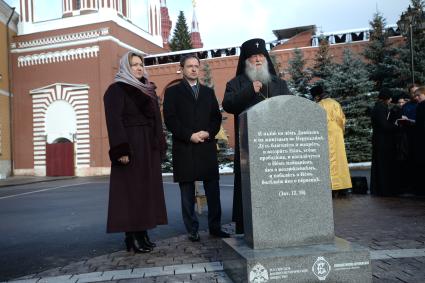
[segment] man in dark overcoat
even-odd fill
[[[393,196],[395,192],[394,183],[395,185],[394,178],[397,174],[394,167],[395,161],[395,149],[394,136],[397,129],[395,124],[390,122],[388,119],[390,111],[389,106],[391,100],[392,94],[390,90],[386,88],[382,88],[379,93],[378,98],[371,112],[372,136],[372,157],[370,183],[370,191],[372,195],[381,196]]]
[[[236,223],[236,234],[244,234],[242,197],[240,163],[239,134],[239,126],[238,115],[248,108],[268,98],[279,95],[285,95],[290,94],[287,85],[285,81],[276,76],[276,72],[270,57],[266,49],[265,42],[263,39],[256,38],[247,41],[242,44],[236,73],[236,77],[231,80],[227,83],[222,106],[225,111],[234,115],[235,148],[234,165],[234,171],[235,175],[234,180],[233,215],[233,219]]]
[[[164,97],[163,113],[165,123],[172,136],[173,177],[175,182],[179,183],[181,194],[181,203],[183,220],[191,241],[199,241],[200,237],[198,232],[199,224],[194,208],[195,204],[195,181],[203,181],[208,207],[208,222],[210,235],[220,237],[228,237],[229,235],[221,230],[221,210],[217,153],[216,143],[214,138],[220,128],[222,118],[217,100],[213,89],[200,84],[198,79],[200,70],[200,59],[193,55],[187,55],[179,62],[183,75],[181,82],[166,89]]]
[[[415,143],[416,161],[415,165],[417,166],[415,179],[414,194],[421,196],[425,196],[425,188],[423,182],[423,177],[422,175],[425,171],[425,152],[424,148],[425,144],[425,86],[421,86],[416,89],[414,94],[418,102],[416,110],[415,135]]]

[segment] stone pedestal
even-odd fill
[[[223,247],[224,249],[224,270],[234,282],[250,282],[254,283],[277,282],[344,282],[363,283],[372,282],[372,276],[368,250],[358,245],[350,243],[340,238],[335,238],[333,243],[291,247],[285,248],[263,249],[253,249],[248,246],[243,238],[224,239]]]
[[[294,96],[278,96],[266,100],[250,108],[239,116],[239,123],[242,188],[245,234],[243,238],[224,239],[224,268],[229,277],[236,282],[262,283],[275,282],[371,282],[371,270],[368,250],[339,238],[335,238],[329,169],[328,135],[326,113],[319,105],[306,99]]]

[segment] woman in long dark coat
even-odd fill
[[[119,69],[115,77],[115,82],[110,85],[104,96],[105,113],[110,147],[109,154],[112,164],[111,168],[107,231],[108,233],[119,232],[125,232],[125,240],[127,251],[142,252],[150,252],[156,245],[151,242],[146,231],[162,224],[167,224],[167,216],[164,197],[161,170],[161,159],[164,155],[166,146],[162,128],[162,124],[158,101],[155,91],[155,86],[147,80],[144,70],[143,56],[129,52],[121,58]]]
[[[394,179],[395,151],[394,134],[396,130],[396,126],[388,120],[390,111],[388,106],[391,100],[391,92],[387,89],[382,89],[379,94],[378,99],[371,113],[372,126],[373,130],[372,141],[372,153],[371,182],[370,189],[372,195],[383,196],[390,196],[394,194]]]

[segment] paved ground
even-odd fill
[[[346,198],[333,199],[334,209],[335,233],[338,237],[366,246],[370,249],[372,262],[373,282],[425,282],[425,198],[406,197],[390,198],[379,198],[368,195],[352,195]],[[45,282],[191,282],[231,282],[222,270],[222,257],[221,240],[210,237],[205,231],[201,233],[201,242],[193,243],[187,240],[185,235],[165,239],[157,242],[158,246],[151,254],[137,254],[129,253],[124,250],[78,262],[65,266],[16,279],[14,282],[40,283]],[[223,226],[228,231],[233,232],[233,224]]]

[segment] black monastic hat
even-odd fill
[[[259,54],[263,54],[266,58],[268,62],[269,70],[270,74],[276,75],[276,73],[273,64],[266,48],[265,41],[262,39],[258,38],[254,38],[244,42],[241,46],[240,48],[240,52],[236,75],[237,76],[244,73],[245,71],[245,63],[246,59],[247,59],[253,55]]]
[[[383,87],[385,88],[381,88],[379,92],[378,97],[380,99],[386,100],[392,98],[392,94],[391,89]]]

